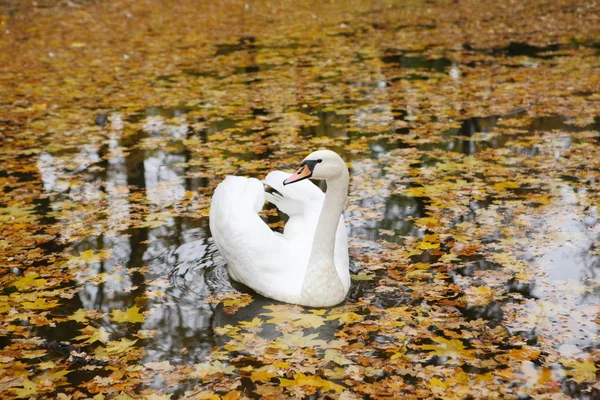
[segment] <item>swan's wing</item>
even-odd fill
[[[258,179],[229,176],[218,185],[213,195],[210,212],[210,226],[213,237],[222,255],[227,262],[229,275],[235,280],[248,286],[259,292],[265,293],[261,285],[271,283],[278,277],[282,277],[282,272],[290,270],[289,266],[281,264],[290,258],[285,254],[289,246],[282,235],[270,229],[257,213],[262,209],[265,199],[265,194],[263,185]],[[283,291],[291,289],[283,287]]]

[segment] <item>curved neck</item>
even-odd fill
[[[325,198],[317,225],[313,241],[309,267],[319,264],[318,259],[322,263],[325,259],[329,264],[333,265],[335,239],[340,217],[343,211],[348,189],[348,173],[346,172],[345,176],[342,176],[337,179],[327,181],[327,189]]]
[[[349,175],[345,168],[343,173],[334,179],[327,180],[327,189],[325,199],[321,210],[314,237],[310,256],[303,284],[302,295],[306,304],[310,305],[310,301],[319,296],[328,296],[335,297],[335,293],[320,293],[316,292],[326,281],[329,289],[337,286],[341,292],[342,299],[337,299],[336,304],[343,300],[345,293],[341,280],[337,272],[334,262],[334,254],[336,235],[337,230],[343,210],[348,191]]]

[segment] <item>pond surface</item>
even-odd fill
[[[0,152],[5,165],[0,170],[0,387],[7,397],[140,398],[494,398],[599,398],[600,252],[600,48],[596,40],[598,8],[584,12],[568,3],[544,10],[549,29],[541,35],[518,18],[541,18],[536,8],[508,10],[496,6],[468,8],[443,2],[298,4],[228,2],[223,4],[102,2],[50,3],[0,5],[0,25],[5,39],[0,50]],[[209,229],[208,210],[214,187],[229,174],[261,178],[274,169],[292,171],[307,154],[318,148],[332,148],[348,162],[351,179],[345,217],[349,231],[352,286],[346,302],[332,309],[310,309],[271,301],[230,280]],[[281,229],[286,218],[268,205],[260,215],[274,229]],[[552,32],[552,22],[561,21],[561,31]],[[489,32],[479,28],[484,13]]]

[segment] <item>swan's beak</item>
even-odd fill
[[[300,181],[308,178],[312,176],[312,171],[306,163],[303,163],[299,169],[294,174],[283,181],[283,185],[285,185]]]

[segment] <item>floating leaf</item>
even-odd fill
[[[139,323],[145,321],[145,316],[138,311],[140,310],[137,306],[129,307],[126,311],[116,310],[112,310],[111,320],[117,322],[122,322]]]

